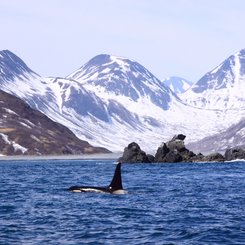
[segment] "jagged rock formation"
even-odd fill
[[[126,147],[125,147],[123,155],[119,160],[121,162],[129,162],[140,163],[145,162],[143,163],[148,163],[152,162],[153,159],[152,156],[146,155],[146,153],[140,149],[139,145],[137,143],[133,142]]]
[[[208,162],[215,162],[213,161],[217,162],[221,162],[225,161],[225,158],[222,154],[218,153],[212,153],[208,155],[203,158],[203,161]]]
[[[241,148],[237,147],[233,147],[235,148],[228,149],[226,150],[225,155],[225,159],[228,161],[239,159],[245,159],[245,147]]]
[[[213,153],[205,156],[201,153],[196,154],[189,150],[185,147],[184,140],[186,136],[182,134],[178,134],[173,137],[169,142],[165,143],[163,142],[156,152],[155,157],[147,154],[141,150],[138,144],[134,142],[128,145],[124,150],[123,156],[117,160],[124,162],[136,163],[163,162],[173,163],[177,162],[221,162],[233,160],[238,159],[245,159],[245,149],[241,148],[234,148],[226,150],[225,156],[219,153]]]
[[[186,137],[186,136],[182,134],[179,134],[175,136],[168,142],[162,144],[157,150],[155,157],[155,161],[158,162],[183,162],[192,161],[192,157],[197,156],[191,151],[190,151],[185,147],[184,140]]]

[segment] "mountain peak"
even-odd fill
[[[130,64],[131,66],[137,64],[138,66],[142,66],[140,64],[130,59],[124,57],[106,54],[99,54],[101,55],[97,55],[91,59],[85,64],[81,67],[74,73],[68,76],[68,77],[72,77],[71,76],[75,79],[79,79],[80,75],[82,74],[81,72],[86,70],[86,72],[91,72],[91,68],[93,70],[97,69],[95,70],[103,71],[103,67],[104,69],[106,67],[112,69],[110,70],[120,69],[120,70],[124,69],[124,72],[128,71]]]
[[[7,56],[12,57],[10,56],[14,57],[17,57],[14,53],[7,49],[3,50],[0,51],[0,56]]]
[[[141,98],[150,98],[153,103],[165,109],[167,109],[172,97],[176,97],[176,95],[149,71],[143,66],[137,62],[126,58],[110,55],[103,54],[96,56],[90,60],[83,66],[72,74],[67,77],[79,82],[88,89],[101,94],[102,90],[107,99],[109,94],[113,96],[123,96],[135,101],[139,100]]]
[[[233,109],[244,108],[244,96],[245,92],[244,88],[245,76],[245,48],[228,57],[225,61],[209,72],[207,73],[196,83],[187,91],[183,94],[182,98],[188,103],[192,105],[200,108],[213,109]]]
[[[100,54],[98,55],[97,55],[91,59],[90,59],[88,63],[87,61],[87,64],[94,65],[102,65],[106,63],[110,62],[110,55],[106,54]]]
[[[193,83],[183,78],[175,76],[171,76],[163,80],[163,84],[164,84],[170,88],[173,91],[177,94],[181,94],[185,92],[188,88],[189,89],[192,84]]]
[[[14,80],[15,77],[24,76],[25,78],[25,74],[28,73],[34,73],[24,62],[24,61],[20,59],[20,58],[10,51],[8,50],[3,50],[1,51],[0,52],[0,76],[1,80]]]
[[[124,63],[131,63],[136,62],[132,60],[124,57],[107,54],[100,54],[98,55],[97,55],[88,61],[86,64],[79,68],[77,72],[79,72],[80,69],[86,69],[92,66],[96,67],[108,65],[108,64],[112,65],[112,64],[117,66],[124,65],[126,64]],[[75,75],[73,74],[72,74],[73,76]],[[69,76],[71,76],[70,74]]]
[[[235,84],[233,83],[238,82],[241,75],[245,75],[245,49],[242,49],[229,57],[223,62],[215,68],[209,72],[204,75],[196,84],[193,88],[192,88],[194,92],[199,93],[200,93],[204,90],[208,89],[212,89],[219,90],[225,88],[230,85]]]

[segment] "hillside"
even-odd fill
[[[19,155],[23,154],[28,155],[49,155],[72,154],[95,153],[105,153],[110,152],[105,149],[91,146],[88,142],[83,141],[79,139],[68,129],[62,125],[51,120],[39,111],[33,109],[22,100],[0,90],[0,155]]]

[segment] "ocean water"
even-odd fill
[[[245,162],[215,163],[148,164],[122,164],[122,177],[124,188],[130,192],[126,195],[118,195],[91,193],[69,193],[66,188],[76,184],[85,185],[105,186],[109,184],[114,173],[115,162],[111,160],[44,160],[0,161],[0,244],[6,245],[12,244],[130,244],[245,244]]]

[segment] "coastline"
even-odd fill
[[[0,163],[3,161],[32,161],[59,160],[98,160],[96,159],[103,160],[113,160],[117,161],[122,155],[122,153],[102,153],[98,154],[94,154],[74,155],[43,155],[39,156],[31,155],[33,156],[25,155],[20,155],[8,156],[0,155]],[[241,162],[245,162],[245,159],[234,159],[236,160],[225,161],[221,163],[224,163]],[[213,163],[217,161],[208,161],[210,162],[202,161],[198,162],[189,162],[192,163]],[[170,164],[166,162],[165,162],[165,164]]]
[[[105,160],[116,160],[123,154],[121,153],[99,153],[101,154],[97,154],[69,155],[42,155],[38,156],[32,155],[33,156],[25,155],[20,155],[8,156],[0,155],[0,162],[3,161],[17,161],[42,160],[94,160],[98,159]]]

